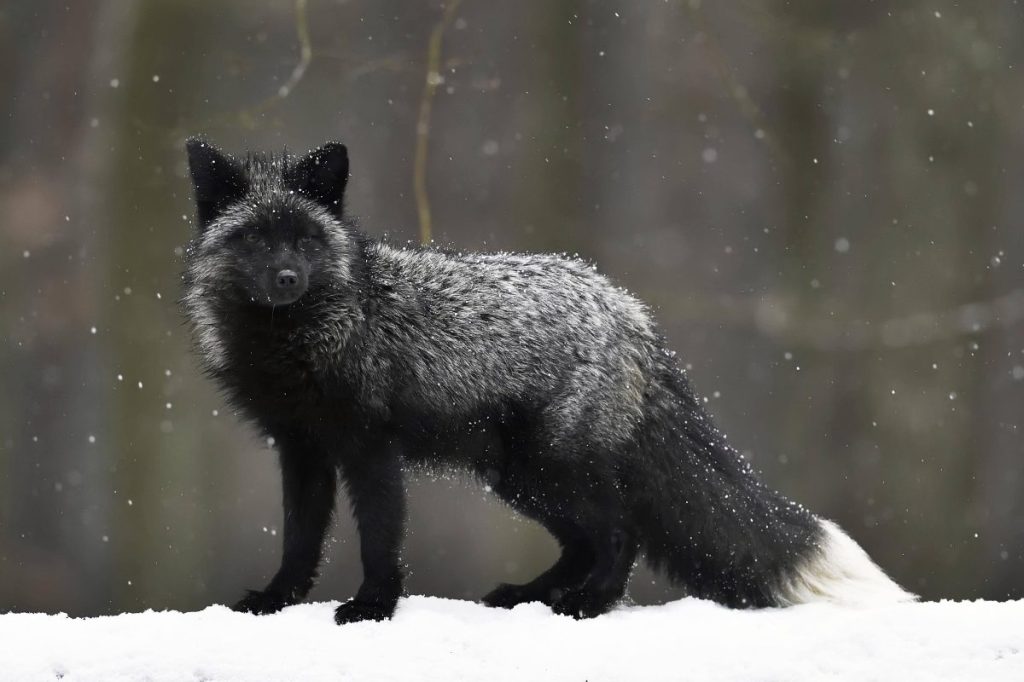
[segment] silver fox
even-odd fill
[[[194,138],[187,150],[197,205],[197,229],[186,253],[183,302],[203,365],[234,405],[278,445],[284,492],[284,536],[281,568],[263,591],[249,592],[234,608],[262,615],[303,599],[313,584],[340,480],[348,492],[360,536],[364,581],[354,598],[336,609],[337,623],[391,618],[403,589],[399,552],[405,513],[403,465],[425,463],[469,470],[519,512],[537,520],[558,540],[563,553],[551,568],[525,585],[500,585],[482,600],[500,608],[537,600],[578,619],[603,614],[622,597],[639,553],[691,593],[735,607],[781,606],[816,600],[866,603],[910,600],[842,530],[768,489],[718,431],[674,359],[646,306],[582,261],[553,255],[459,254],[431,248],[397,248],[365,235],[346,214],[343,198],[350,168],[345,146],[331,142],[303,156],[250,154],[241,162]]]

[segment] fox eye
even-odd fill
[[[304,248],[309,247],[312,243],[314,239],[310,236],[306,235],[304,236],[300,236],[297,241],[299,247]]]
[[[254,244],[258,243],[262,241],[262,237],[258,233],[254,232],[247,232],[244,237],[245,241],[249,243]]]

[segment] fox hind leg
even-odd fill
[[[525,459],[526,466],[507,467],[505,475],[494,490],[515,508],[544,525],[562,545],[562,555],[552,567],[525,585],[501,585],[483,598],[486,604],[508,608],[524,602],[539,601],[550,606],[557,612],[579,618],[593,617],[605,612],[625,594],[626,585],[638,552],[638,541],[627,520],[622,499],[610,469],[600,466],[600,458],[566,456],[559,457],[538,457]],[[528,466],[532,462],[544,464]]]
[[[560,520],[551,519],[547,523],[542,522],[558,541],[561,547],[561,555],[554,565],[530,582],[520,585],[503,583],[483,597],[482,601],[491,607],[511,608],[521,603],[538,602],[551,606],[569,589],[583,583],[593,564],[593,555],[581,531],[573,525]]]
[[[552,604],[553,611],[576,618],[591,618],[606,612],[625,595],[626,587],[638,553],[638,540],[625,526],[608,526],[603,528],[595,528],[590,537],[596,558],[592,569],[581,585],[566,591]]]

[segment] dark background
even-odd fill
[[[654,306],[669,338],[731,439],[776,488],[842,524],[899,582],[928,598],[1024,597],[1024,231],[1024,133],[1024,18],[1018,2],[629,1],[463,2],[447,14],[441,3],[406,0],[61,2],[6,2],[0,13],[0,357],[0,608],[92,614],[151,608],[195,609],[262,585],[276,568],[280,539],[279,477],[272,451],[236,420],[197,369],[177,303],[182,254],[193,212],[182,141],[200,131],[230,151],[311,147],[333,138],[348,144],[353,165],[348,204],[368,232],[402,242],[422,238],[414,174],[419,142],[435,240],[458,248],[577,252]],[[411,592],[477,598],[498,581],[527,580],[555,558],[554,541],[463,479],[411,476],[411,523],[405,551]],[[352,525],[343,501],[316,599],[346,598],[360,580]],[[632,596],[646,603],[677,595],[644,569],[632,581]],[[428,77],[430,35],[436,35],[438,72]],[[426,91],[430,126],[419,126]]]

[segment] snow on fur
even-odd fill
[[[689,598],[658,607],[621,607],[600,618],[584,622],[553,614],[539,604],[522,605],[511,611],[486,608],[473,603],[414,596],[401,601],[394,621],[335,626],[332,603],[293,606],[273,616],[254,617],[216,606],[195,613],[153,612],[83,619],[41,614],[0,614],[0,678],[7,680],[142,680],[163,681],[306,680],[458,681],[463,680],[582,680],[598,681],[659,680],[1017,680],[1024,678],[1024,602],[907,603],[852,610],[824,602],[783,609],[737,611]]]

